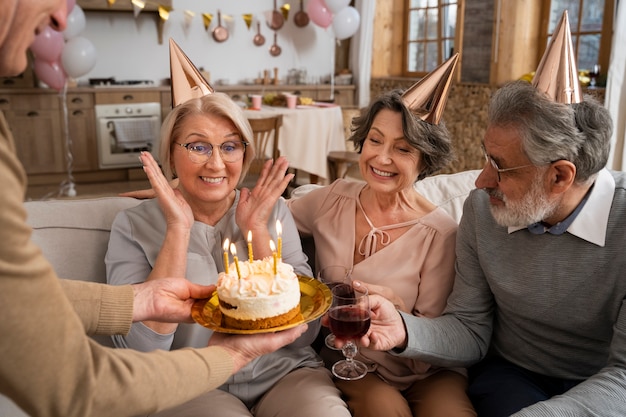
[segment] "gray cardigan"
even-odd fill
[[[150,272],[159,252],[166,230],[166,222],[155,198],[119,213],[113,223],[106,260],[108,283],[119,285],[144,281]],[[305,366],[317,367],[322,366],[321,360],[309,345],[316,337],[320,325],[318,321],[309,324],[307,332],[290,345],[275,352],[256,359],[231,377],[221,389],[235,395],[249,407],[281,378],[294,369]],[[187,257],[187,280],[205,285],[216,283],[218,272],[223,270],[222,243],[226,237],[236,244],[238,253],[247,253],[247,242],[235,222],[235,211],[239,198],[239,191],[232,207],[214,227],[196,221],[192,227]],[[146,351],[158,349],[171,350],[186,347],[205,347],[213,331],[195,324],[180,324],[173,334],[159,334],[141,323],[134,323],[127,336],[112,336],[116,346]],[[279,199],[270,218],[269,232],[274,234],[275,219],[280,219],[283,226],[283,259],[292,265],[297,273],[308,276],[312,274],[300,245],[300,239],[292,217],[283,199]]]
[[[564,394],[521,410],[515,416],[559,416],[626,415],[626,309],[623,305],[626,295],[626,173],[602,170],[585,206],[567,232],[559,236],[549,234],[533,235],[526,229],[511,231],[496,224],[490,213],[487,194],[481,190],[474,190],[467,199],[457,237],[457,272],[455,284],[444,317],[428,320],[403,314],[408,332],[408,347],[401,355],[411,356],[443,366],[468,366],[482,359],[489,350],[520,366],[545,375],[584,381]],[[604,247],[597,240],[604,230],[606,234]],[[589,235],[596,236],[596,244],[580,237]]]

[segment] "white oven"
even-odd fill
[[[159,144],[159,134],[161,123],[161,108],[160,103],[130,103],[126,104],[100,104],[95,106],[95,112],[97,127],[97,133],[99,164],[100,169],[131,167],[137,167],[142,166],[139,157],[141,151],[149,151],[157,159]]]

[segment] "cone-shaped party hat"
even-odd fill
[[[206,80],[178,45],[170,38],[170,64],[171,84],[172,106],[174,107],[190,99],[204,96],[213,93],[214,89]]]
[[[404,92],[402,96],[405,105],[411,110],[424,110],[427,112],[421,116],[422,121],[437,125],[441,119],[447,100],[453,75],[459,58],[459,53],[457,53],[450,58],[420,80]]]
[[[539,90],[545,93],[555,102],[567,104],[578,103],[582,101],[582,94],[578,76],[576,61],[573,48],[567,10],[565,10],[555,30],[533,78],[532,85]]]

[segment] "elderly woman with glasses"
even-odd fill
[[[235,244],[238,253],[247,253],[247,235],[252,232],[253,253],[259,258],[271,255],[268,241],[277,238],[275,229],[276,219],[282,223],[283,261],[292,265],[298,274],[312,275],[305,256],[302,251],[298,233],[288,208],[280,197],[292,176],[285,174],[288,163],[283,157],[264,166],[259,181],[263,186],[252,189],[236,189],[255,155],[251,142],[252,130],[240,108],[226,94],[215,93],[191,99],[175,107],[162,124],[160,160],[165,176],[150,154],[145,153],[140,157],[157,198],[120,213],[113,224],[106,260],[108,281],[114,284],[132,283],[172,276],[184,276],[195,283],[216,284],[218,273],[223,270],[223,242],[227,239]],[[318,416],[322,409],[324,415],[349,417],[348,410],[332,380],[330,373],[310,345],[318,333],[320,323],[310,323],[308,331],[289,346],[257,359],[229,379],[224,386],[158,416],[247,416]],[[181,348],[206,346],[213,331],[195,324],[176,324],[146,321],[134,324],[128,336],[114,336],[116,346],[148,351],[157,349],[170,350]],[[178,177],[177,189],[172,189],[167,181]]]

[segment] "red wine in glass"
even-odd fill
[[[342,306],[332,309],[329,313],[329,323],[331,331],[334,335],[343,339],[348,339],[359,338],[365,335],[369,329],[371,320],[369,312],[354,306]]]
[[[334,376],[344,380],[355,380],[364,377],[368,371],[366,364],[354,359],[358,352],[358,348],[354,340],[363,336],[368,332],[371,322],[370,308],[368,294],[365,288],[356,289],[352,287],[348,288],[340,286],[335,286],[332,291],[333,298],[331,307],[328,313],[330,329],[333,335],[347,341],[341,349],[345,359],[336,362],[331,369]]]

